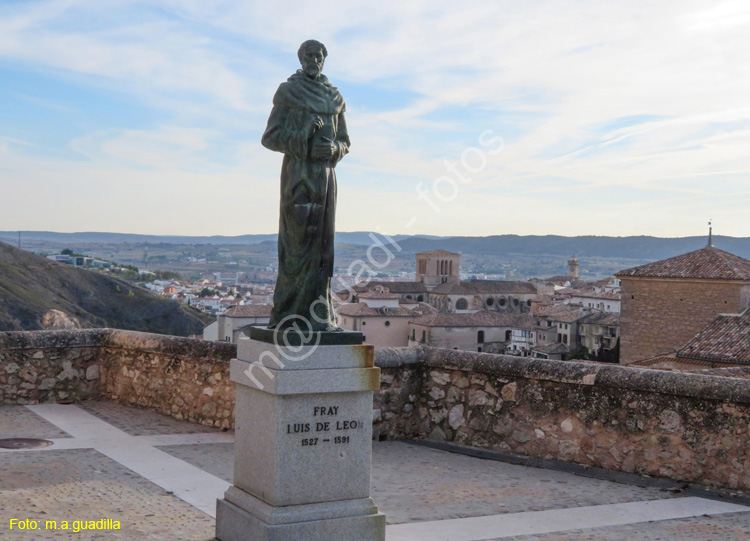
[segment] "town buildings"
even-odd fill
[[[506,348],[506,343],[510,341],[514,329],[534,325],[534,318],[529,314],[516,314],[493,312],[484,310],[471,313],[454,313],[438,312],[417,318],[409,323],[409,346],[416,345],[492,353],[504,353]]]
[[[358,331],[362,333],[366,343],[379,347],[385,346],[398,347],[407,346],[409,339],[409,321],[422,316],[427,313],[437,312],[431,306],[412,299],[402,301],[400,295],[391,292],[386,286],[376,285],[366,292],[358,294],[359,302],[340,305],[338,309],[338,325],[347,330]]]
[[[675,257],[622,271],[615,275],[622,281],[621,344],[621,363],[629,364],[663,355],[670,355],[687,344],[696,334],[705,329],[722,314],[741,314],[750,304],[750,261],[714,247],[709,237],[709,244],[704,248]]]
[[[525,282],[480,280],[462,281],[460,277],[460,254],[439,250],[416,253],[415,280],[394,282],[374,281],[355,285],[337,293],[339,324],[346,329],[363,331],[367,342],[380,346],[418,345],[523,356],[537,355],[542,358],[565,358],[581,346],[579,322],[590,314],[619,311],[619,296],[614,288],[609,289],[580,281],[577,277],[579,261],[574,256],[569,263],[570,276]],[[599,348],[614,349],[609,339],[604,344],[599,337]],[[571,284],[586,289],[570,289]],[[608,321],[616,326],[615,316]],[[598,339],[591,337],[591,345]],[[598,355],[598,349],[589,354]]]
[[[401,281],[395,282],[371,281],[337,292],[337,297],[344,302],[358,302],[359,294],[369,291],[372,286],[383,286],[389,288],[390,292],[397,294],[402,301],[414,300],[428,303],[441,312],[474,312],[482,310],[507,313],[530,313],[532,301],[538,297],[538,288],[530,282],[516,281],[492,281],[486,280],[460,281],[460,254],[439,250],[432,250],[416,254],[416,281]]]
[[[592,356],[597,356],[597,360],[612,362],[615,358],[615,352],[620,336],[620,318],[618,314],[609,313],[600,311],[588,315],[578,321],[579,331],[580,343],[588,352]]]

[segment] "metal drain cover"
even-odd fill
[[[6,439],[0,439],[0,448],[17,450],[41,448],[52,446],[53,442],[41,439],[19,438],[10,438]]]

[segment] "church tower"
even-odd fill
[[[443,283],[458,283],[460,280],[460,254],[450,252],[438,249],[416,254],[416,281],[424,283],[427,288],[431,288]]]
[[[573,278],[579,278],[579,265],[581,265],[574,254],[568,262],[569,272],[569,276]]]

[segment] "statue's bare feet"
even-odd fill
[[[342,332],[345,330],[342,328],[334,325],[330,325],[326,327],[325,331],[328,332]]]

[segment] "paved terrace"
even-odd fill
[[[207,540],[213,538],[215,502],[229,485],[233,468],[233,433],[181,421],[153,412],[101,400],[70,405],[52,404],[0,407],[0,438],[42,438],[54,444],[37,450],[0,450],[0,538],[12,540],[43,539]],[[741,540],[750,539],[750,499],[693,491],[675,482],[594,470],[531,459],[509,459],[487,451],[475,452],[485,458],[452,452],[407,442],[374,442],[373,496],[388,518],[388,540],[470,541],[504,539],[569,540],[593,539],[600,540]],[[46,520],[119,520],[122,529],[77,533],[45,530]],[[34,531],[9,530],[9,519],[34,519],[41,525]]]

